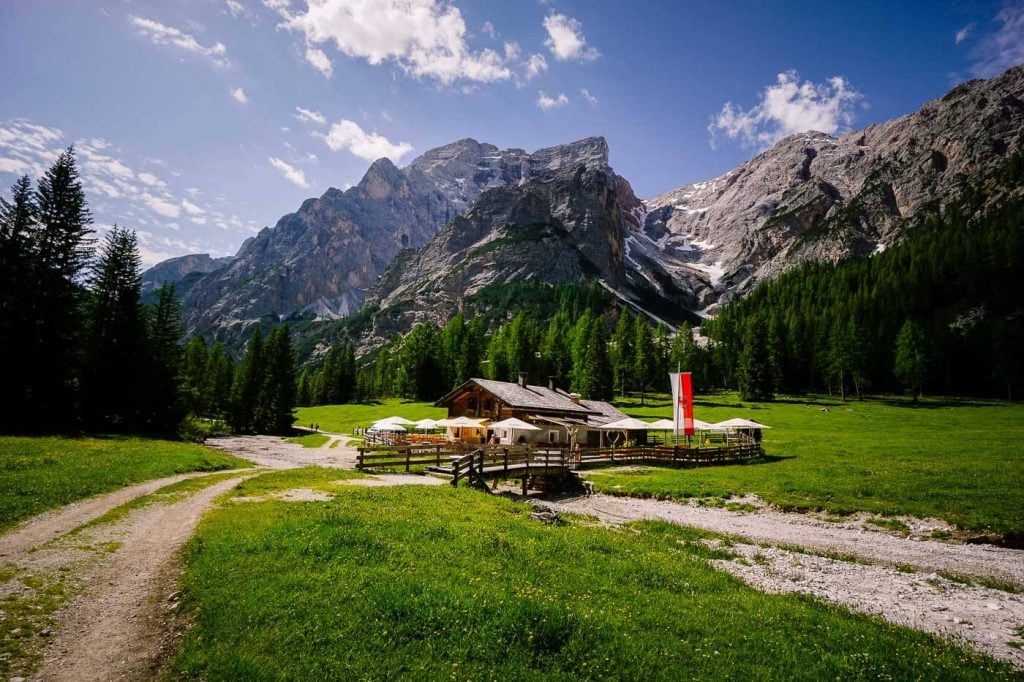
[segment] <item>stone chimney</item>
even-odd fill
[[[574,404],[579,405],[580,403],[580,399],[581,397],[579,393],[570,393],[569,395],[570,399]]]
[[[557,390],[556,389],[555,382],[555,377],[553,376],[549,376],[548,379],[548,388],[553,391]]]
[[[522,372],[518,373],[518,384],[521,388],[526,386],[526,374]]]

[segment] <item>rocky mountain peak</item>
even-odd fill
[[[381,199],[391,194],[401,191],[406,184],[406,178],[390,159],[383,157],[373,162],[364,175],[358,186],[359,190],[363,192],[369,197],[375,199]]]

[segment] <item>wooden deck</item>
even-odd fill
[[[593,467],[620,464],[660,464],[674,466],[704,466],[743,462],[763,455],[760,445],[750,444],[687,448],[683,446],[641,446],[629,448],[585,448],[575,452],[566,447],[548,446],[488,446],[451,444],[411,444],[362,448],[358,450],[357,469],[400,468],[409,471],[414,467],[424,467],[426,472],[450,478],[454,487],[463,479],[479,487],[489,488],[486,482],[500,480],[521,480],[524,492],[530,487],[548,489],[576,476],[577,470]]]

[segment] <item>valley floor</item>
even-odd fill
[[[319,579],[362,569],[339,561],[334,552],[350,542],[369,543],[360,555],[382,575],[405,575],[409,568],[381,549],[406,505],[428,515],[418,532],[426,552],[479,552],[479,547],[443,547],[468,518],[492,519],[465,530],[487,543],[511,541],[504,514],[520,515],[519,506],[472,491],[455,491],[444,485],[397,494],[361,492],[367,486],[436,482],[419,476],[366,476],[351,471],[356,451],[333,439],[315,449],[268,436],[212,440],[213,446],[264,468],[213,474],[184,474],[122,489],[42,514],[0,538],[0,675],[17,676],[38,669],[42,678],[147,677],[174,664],[178,673],[201,674],[244,670],[220,665],[270,643],[238,639],[202,644],[220,637],[219,589],[258,592],[274,582],[267,554],[290,524],[303,523],[312,537],[326,529],[314,520],[321,515],[362,526],[316,562],[295,558]],[[739,511],[668,501],[596,495],[543,502],[566,517],[570,534],[586,547],[603,541],[600,526],[641,534],[645,550],[669,557],[683,541],[691,568],[703,582],[722,569],[763,592],[807,594],[854,611],[964,644],[1024,670],[1024,551],[906,537],[900,531],[869,530],[863,519],[825,520],[822,515],[778,511],[748,496]],[[558,542],[557,526],[500,550],[505,562],[529,561],[538,544]],[[199,541],[212,552],[250,552],[242,567],[231,560],[215,576],[195,542],[187,543],[206,513]],[[295,668],[274,669],[337,671],[333,662],[305,659],[305,644],[274,643]],[[948,674],[958,668],[942,644],[913,640]],[[192,581],[186,581],[185,608],[178,609],[179,550],[187,545]],[[196,619],[209,641],[188,636],[183,654],[171,662],[186,620]],[[635,525],[640,520],[696,529],[681,539]],[[239,504],[255,504],[277,522],[249,527],[255,517],[230,511]],[[898,671],[913,661],[871,644],[874,655],[896,656],[876,670]],[[246,597],[236,607],[253,618],[292,618],[284,613],[268,614]],[[835,632],[861,628],[866,641],[889,642],[886,632],[844,622]],[[670,579],[637,554],[635,570],[645,567],[653,586]],[[544,606],[557,621],[576,607],[568,601]],[[768,612],[790,613],[792,603],[766,601]],[[532,590],[556,589],[539,578],[538,584],[524,584],[527,603]],[[831,620],[831,615],[801,607],[802,618]],[[1002,669],[969,659],[963,665],[999,674]],[[904,518],[907,528],[926,528],[939,522]],[[387,609],[415,609],[419,597],[404,601],[390,604]],[[231,532],[256,543],[231,549]],[[715,589],[701,607],[715,609],[722,596]],[[426,591],[436,578],[419,573]],[[359,516],[376,507],[377,521]],[[672,657],[690,653],[671,644]],[[839,671],[837,658],[821,670]],[[809,622],[800,621],[792,627],[804,633]],[[346,517],[349,503],[362,510]],[[630,553],[639,549],[622,546],[614,551]],[[371,642],[353,641],[353,651]],[[492,549],[477,558],[486,564]],[[757,593],[737,592],[746,601]],[[223,577],[233,584],[213,585]]]

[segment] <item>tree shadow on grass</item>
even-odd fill
[[[921,402],[915,403],[908,399],[887,398],[876,401],[890,407],[927,410],[962,408],[970,407],[977,408],[986,408],[1008,406],[1005,402],[993,400],[987,401],[974,399],[960,400],[952,398],[946,399],[931,399]]]

